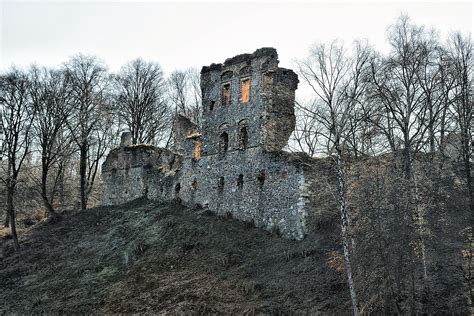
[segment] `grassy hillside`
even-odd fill
[[[0,261],[0,313],[70,313],[74,312],[143,313],[169,312],[188,313],[318,313],[341,313],[350,311],[350,303],[338,243],[338,230],[328,226],[319,234],[310,236],[301,242],[284,240],[236,220],[218,217],[205,211],[188,209],[178,205],[160,205],[146,200],[118,207],[98,208],[83,211],[67,211],[58,222],[34,226],[22,234],[22,249],[17,254],[13,252],[10,239],[4,238],[0,241],[1,256]]]

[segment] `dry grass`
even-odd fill
[[[326,265],[327,254],[337,245],[337,232],[325,234],[325,239],[313,235],[302,242],[283,240],[238,221],[184,208],[178,205],[161,205],[145,202],[110,208],[101,208],[64,213],[59,222],[40,225],[22,235],[20,253],[13,253],[10,240],[1,239],[0,248],[4,250],[4,256],[0,263],[0,278],[2,282],[0,294],[0,314],[75,313],[128,313],[229,314],[280,313],[311,313],[315,311],[334,313],[346,312],[351,305],[340,274]]]

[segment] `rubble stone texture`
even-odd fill
[[[318,174],[314,169],[313,159],[301,154],[293,154],[282,151],[295,127],[294,101],[298,80],[297,75],[291,70],[278,68],[278,56],[275,48],[261,48],[250,54],[242,54],[226,60],[223,64],[213,64],[201,69],[201,86],[203,94],[202,127],[200,131],[190,120],[181,115],[176,119],[175,130],[177,140],[173,151],[144,145],[132,146],[123,146],[111,152],[102,168],[104,193],[103,204],[108,205],[120,204],[143,196],[160,201],[179,200],[192,207],[198,205],[221,215],[228,215],[244,221],[252,222],[257,226],[270,231],[277,231],[285,238],[302,239],[309,229],[307,223],[317,217],[315,196],[311,190]]]

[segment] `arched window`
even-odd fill
[[[222,132],[220,136],[220,152],[221,154],[225,154],[227,152],[228,148],[228,141],[229,143],[228,134],[227,132]]]
[[[224,71],[226,72],[222,73],[221,78],[222,81],[229,80],[233,77],[233,72],[229,70],[230,71]]]
[[[248,64],[247,66],[242,67],[239,72],[239,75],[241,76],[248,75],[246,76],[250,75],[252,69],[251,68]]]
[[[239,132],[239,148],[244,150],[247,149],[248,143],[248,134],[247,127],[245,126],[241,126]]]

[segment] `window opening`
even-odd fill
[[[250,100],[250,79],[248,78],[249,79],[244,79],[241,81],[240,90],[240,101],[243,103],[248,103]]]
[[[226,106],[231,104],[231,84],[229,83],[225,84],[224,84],[222,88],[222,105]]]

